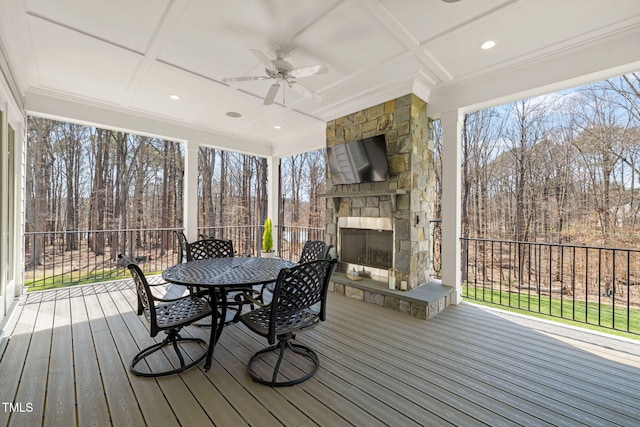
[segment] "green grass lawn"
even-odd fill
[[[25,284],[29,292],[34,291],[53,289],[86,284],[95,283],[99,281],[116,280],[123,279],[131,277],[127,269],[120,268],[114,269],[105,269],[82,273],[76,272],[70,272],[41,278],[29,279],[25,280]]]
[[[492,290],[483,288],[470,286],[465,284],[462,289],[464,298],[479,304],[490,306],[497,306],[508,311],[519,312],[526,311],[526,314],[541,318],[548,319],[630,338],[640,340],[640,310],[631,309],[627,312],[626,307],[612,306],[612,298],[606,298],[600,306],[595,302],[574,301],[569,298],[548,297],[535,294],[519,293]]]
[[[129,271],[125,268],[113,268],[111,269],[104,269],[81,273],[77,272],[71,272],[50,276],[44,278],[26,279],[24,284],[27,288],[28,292],[62,288],[70,286],[89,284],[104,281],[118,280],[131,278]],[[154,272],[145,272],[145,275],[151,275],[160,274],[161,270]]]

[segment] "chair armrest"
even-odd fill
[[[236,295],[234,299],[238,302],[250,303],[260,307],[264,307],[269,306],[255,296],[260,295],[259,291],[253,290],[251,291],[243,290],[243,292]]]
[[[165,302],[173,302],[178,300],[184,297],[174,298],[162,298],[154,296],[154,298],[153,296],[154,301]]]

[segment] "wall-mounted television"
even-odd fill
[[[329,167],[333,184],[350,184],[368,182],[384,181],[389,179],[389,174],[386,139],[384,133],[373,137],[350,141],[346,143],[327,148],[327,155]]]

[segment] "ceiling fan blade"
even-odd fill
[[[222,81],[226,83],[240,82],[243,81],[262,80],[266,80],[270,78],[271,77],[263,76],[247,76],[245,77],[244,77],[223,78]]]
[[[290,73],[292,77],[296,78],[300,78],[307,77],[319,74],[324,74],[328,72],[328,68],[324,65],[316,65],[312,66],[295,69],[293,69]]]
[[[278,91],[280,87],[280,83],[274,83],[270,88],[265,98],[264,99],[263,105],[270,105],[273,103]]]
[[[289,82],[289,87],[290,87],[301,94],[307,98],[311,98],[315,101],[320,101],[321,97],[306,87],[294,81],[290,81],[292,82]]]
[[[273,64],[271,59],[263,52],[259,50],[255,49],[250,49],[250,52],[269,70],[274,72],[278,72],[276,68]]]

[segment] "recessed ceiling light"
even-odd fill
[[[180,96],[174,94],[170,94],[172,95],[169,95],[169,98],[173,100],[180,100]]]
[[[283,128],[279,125],[274,125],[274,129],[280,129]]]
[[[496,44],[496,42],[492,40],[488,40],[484,42],[480,45],[480,47],[481,49],[486,50],[493,48]]]
[[[443,2],[448,3],[454,3],[460,1],[458,0],[442,0]]]
[[[226,115],[233,118],[238,118],[242,116],[241,113],[237,112],[229,111],[231,112],[227,112]]]

